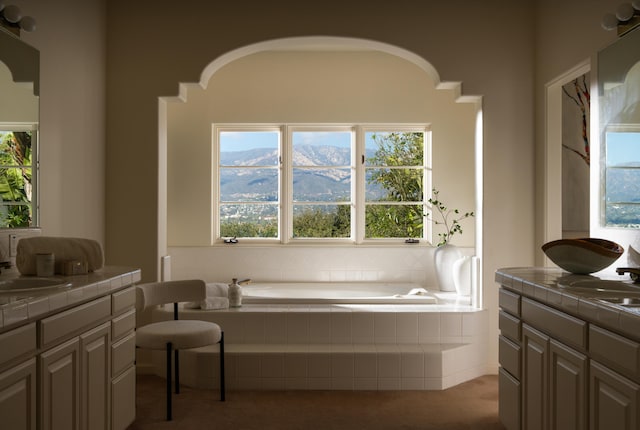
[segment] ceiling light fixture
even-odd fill
[[[36,20],[30,16],[23,16],[19,7],[14,5],[6,5],[0,0],[0,26],[8,30],[14,34],[20,37],[20,30],[23,30],[27,32],[33,32],[36,28]]]
[[[640,0],[634,0],[631,2],[623,3],[619,5],[614,13],[608,13],[603,16],[601,23],[602,28],[608,31],[617,29],[618,36],[622,36],[640,24]]]

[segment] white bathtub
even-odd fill
[[[344,282],[315,282],[311,283],[299,282],[266,283],[254,282],[243,287],[243,303],[250,304],[376,304],[434,304],[438,302],[435,295],[415,284],[407,283]]]

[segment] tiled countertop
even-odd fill
[[[108,266],[86,275],[62,276],[57,276],[72,285],[56,289],[44,289],[40,292],[36,291],[30,292],[0,292],[0,333],[35,320],[41,319],[51,314],[62,311],[67,308],[108,294],[140,281],[142,273],[139,269],[115,266]],[[2,273],[0,280],[6,280],[21,276],[15,270]]]
[[[627,307],[607,302],[602,299],[615,298],[640,298],[640,284],[635,284],[627,277],[612,275],[595,276],[591,275],[574,275],[557,268],[525,267],[497,269],[494,280],[505,288],[565,312],[588,322],[594,323],[635,340],[640,341],[640,307]],[[624,291],[613,291],[617,288]]]

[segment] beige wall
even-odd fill
[[[255,1],[236,6],[230,2],[217,5],[187,0],[176,9],[171,2],[108,2],[108,57],[109,113],[107,170],[115,172],[107,178],[107,257],[114,261],[142,266],[147,280],[155,276],[157,264],[157,168],[151,161],[157,159],[158,121],[157,97],[177,95],[179,82],[198,82],[203,68],[218,57],[239,47],[276,38],[309,35],[356,37],[384,42],[415,53],[433,65],[443,81],[463,81],[464,94],[480,94],[484,96],[485,165],[492,174],[485,176],[485,215],[490,222],[485,227],[489,255],[485,264],[486,277],[491,283],[493,270],[500,265],[532,264],[534,235],[533,160],[533,36],[532,7],[530,3],[516,4],[507,1],[471,2],[461,5],[408,2],[366,2],[365,6],[331,0],[300,8],[298,2],[263,3]],[[456,17],[454,25],[442,17]]]
[[[305,52],[297,51],[269,51],[245,56],[221,68],[209,81],[206,90],[199,86],[190,86],[184,95],[186,102],[168,103],[168,246],[211,246],[212,228],[212,173],[211,136],[212,124],[239,123],[281,124],[333,123],[346,124],[380,124],[397,123],[426,124],[432,132],[433,183],[441,192],[440,196],[450,208],[475,209],[475,149],[476,103],[459,103],[454,89],[436,89],[431,77],[420,67],[396,56],[379,52]],[[473,222],[466,221],[464,235],[455,238],[455,245],[474,247],[475,241]]]
[[[4,63],[0,61],[0,93],[2,97],[0,100],[0,122],[10,123],[11,122],[38,122],[38,98],[34,93],[34,88],[33,83],[16,83],[10,69]]]
[[[18,5],[25,15],[32,15],[37,21],[37,30],[32,33],[23,33],[22,40],[40,50],[40,209],[42,233],[48,235],[60,235],[92,238],[104,243],[105,231],[104,209],[105,205],[105,45],[104,0],[16,0],[8,3]]]

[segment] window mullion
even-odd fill
[[[281,160],[280,164],[281,184],[280,188],[281,192],[279,205],[280,207],[280,237],[281,243],[289,243],[292,237],[292,200],[293,196],[292,189],[292,141],[291,136],[292,130],[290,126],[284,125],[281,129],[281,135],[280,152]]]
[[[353,158],[355,169],[355,189],[352,189],[352,200],[355,205],[352,217],[352,230],[354,233],[354,239],[356,244],[360,244],[364,241],[365,233],[365,163],[363,162],[365,158],[365,148],[364,131],[362,126],[355,126],[355,149]]]

